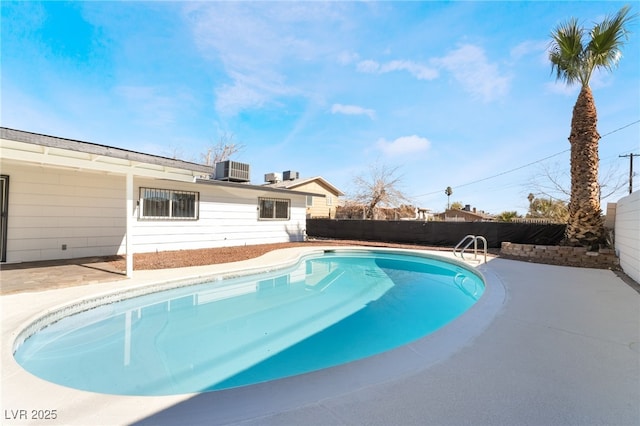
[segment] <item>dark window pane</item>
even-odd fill
[[[262,201],[261,199],[261,204],[260,217],[265,219],[269,219],[274,218],[274,200],[264,199]]]
[[[143,213],[145,217],[169,217],[169,192],[164,190],[150,189],[144,189],[143,200]]]
[[[185,218],[195,218],[196,195],[195,193],[181,192],[173,192],[172,209],[172,217]]]
[[[176,191],[148,188],[141,188],[141,218],[165,218],[188,219],[197,219],[198,215],[198,199],[199,197],[197,192]]]
[[[288,219],[289,217],[289,204],[288,200],[279,200],[277,201],[276,202],[276,215],[275,217],[279,219]]]
[[[279,199],[263,198],[259,198],[260,216],[259,214],[260,219],[281,219],[285,220],[289,219],[289,214],[290,200]]]

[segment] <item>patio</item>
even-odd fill
[[[180,278],[193,278],[247,268],[253,269],[296,259],[305,249],[293,248],[270,253],[256,260],[223,265],[156,271],[138,271],[132,280],[119,280],[55,289],[2,295],[2,399],[3,425],[42,424],[43,420],[31,419],[32,410],[56,410],[56,418],[46,424],[138,424],[171,425],[175,424],[310,425],[345,424],[560,425],[577,424],[640,425],[640,297],[637,284],[608,270],[542,265],[496,258],[478,267],[487,279],[487,293],[470,311],[433,335],[390,352],[334,368],[254,386],[202,394],[161,397],[127,397],[83,392],[48,383],[23,371],[12,358],[12,345],[18,331],[46,310],[78,298]],[[3,283],[10,271],[2,271]]]

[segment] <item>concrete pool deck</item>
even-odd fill
[[[136,271],[133,279],[0,296],[2,327],[2,391],[1,412],[3,425],[41,424],[88,425],[137,424],[171,425],[180,424],[304,425],[359,424],[402,425],[406,424],[533,425],[636,425],[640,424],[640,294],[612,271],[534,264],[497,258],[477,267],[487,278],[487,292],[470,311],[439,331],[411,345],[364,360],[313,373],[244,388],[201,394],[160,397],[130,397],[83,392],[46,382],[22,370],[12,357],[13,343],[18,333],[35,318],[52,308],[89,297],[170,280],[220,274],[238,270],[267,268],[284,260],[294,261],[302,253],[323,248],[280,250],[252,260],[232,264],[158,271]],[[47,414],[56,409],[56,420],[41,420],[36,417]]]

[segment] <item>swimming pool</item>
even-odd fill
[[[150,294],[100,306],[62,319],[38,331],[17,347],[14,356],[25,369],[44,379],[70,387],[98,392],[131,395],[161,395],[209,391],[261,382],[321,369],[367,357],[414,341],[440,328],[461,314],[478,300],[484,290],[484,282],[476,273],[459,265],[422,256],[375,251],[325,253],[304,258],[297,266],[281,271],[206,283]]]

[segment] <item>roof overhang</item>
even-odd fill
[[[311,182],[316,181],[325,186],[335,193],[338,196],[344,196],[344,193],[321,176],[315,176],[317,177],[299,179],[289,182],[278,182],[277,184],[267,185],[268,186],[278,187],[295,188],[306,184]],[[319,194],[315,194],[316,196]]]
[[[249,190],[267,192],[272,192],[282,194],[321,197],[325,197],[325,195],[321,194],[304,191],[299,191],[283,188],[261,185],[256,185],[216,180],[199,178],[195,181],[200,184],[214,185],[238,190]]]
[[[187,182],[194,182],[196,178],[210,174],[211,168],[201,165],[100,145],[42,135],[5,128],[0,128],[0,158],[4,161],[12,161],[30,164],[124,175],[131,174],[135,176],[182,181]]]

